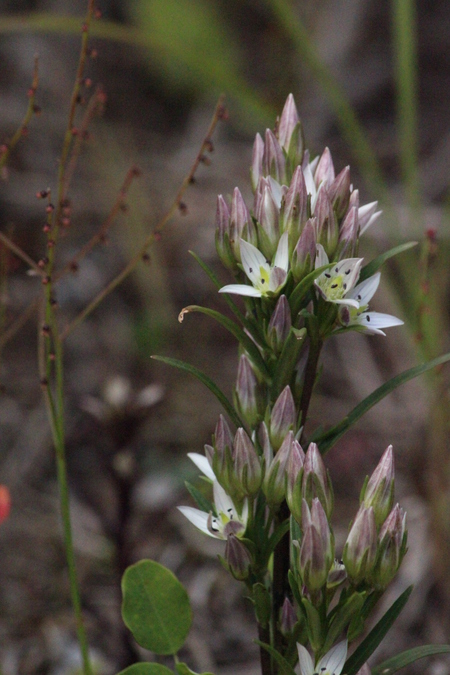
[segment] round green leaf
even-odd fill
[[[185,589],[172,572],[155,561],[143,560],[127,568],[122,579],[122,591],[123,595],[122,610],[122,615],[124,622],[140,645],[158,654],[165,655],[174,654],[183,646],[192,622],[192,614],[189,599]]]
[[[137,663],[132,665],[121,671],[117,675],[174,675],[173,671],[163,665],[156,663]]]

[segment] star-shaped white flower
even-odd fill
[[[378,272],[353,288],[349,293],[347,297],[355,300],[360,304],[358,308],[346,304],[341,306],[339,309],[338,319],[341,325],[346,328],[353,328],[367,334],[376,334],[385,335],[382,328],[392,327],[405,323],[397,317],[387,314],[368,311],[368,304],[377,290],[380,280],[381,274]]]
[[[253,245],[241,239],[240,244],[241,259],[245,273],[253,285],[243,284],[232,284],[221,288],[219,292],[224,293],[230,293],[254,297],[261,297],[277,294],[283,287],[286,281],[289,265],[288,234],[286,231],[280,238],[273,263],[269,264],[262,253]]]
[[[329,650],[320,660],[315,667],[312,659],[309,653],[304,646],[297,643],[300,669],[301,675],[340,675],[346,661],[348,645],[346,641],[342,641]]]
[[[245,531],[248,517],[248,503],[246,499],[243,505],[241,514],[239,514],[233,502],[218,482],[212,469],[206,457],[197,453],[188,453],[189,457],[204,474],[208,478],[212,481],[214,504],[217,516],[200,510],[193,507],[183,506],[178,507],[179,511],[194,525],[200,530],[206,534],[213,537],[226,540],[229,535],[233,534],[239,537],[243,535]]]
[[[330,269],[326,270],[319,275],[314,284],[319,293],[326,301],[341,304],[349,305],[358,310],[361,303],[350,294],[358,279],[363,261],[363,258],[348,258],[338,262]],[[328,257],[322,245],[317,244],[317,253],[315,266],[318,268],[329,263]]]

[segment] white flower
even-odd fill
[[[362,258],[348,258],[338,262],[330,269],[322,272],[315,281],[314,284],[319,293],[326,301],[341,304],[349,305],[357,309],[359,308],[359,301],[351,296],[350,292],[354,287],[358,279],[363,260]],[[320,267],[329,263],[328,257],[322,245],[318,244],[315,267]]]
[[[240,241],[240,248],[242,264],[246,274],[252,283],[252,286],[245,284],[232,284],[221,288],[219,292],[230,293],[254,297],[262,297],[278,293],[286,282],[289,265],[288,234],[286,231],[280,238],[274,260],[272,266],[267,262],[264,256],[256,247],[242,239]]]
[[[301,675],[340,675],[346,661],[348,644],[347,641],[342,641],[329,650],[320,660],[315,667],[311,657],[309,653],[304,646],[297,643]]]
[[[210,536],[221,539],[227,539],[228,535],[233,534],[239,537],[243,535],[245,531],[248,515],[248,504],[246,499],[244,502],[240,516],[233,502],[218,482],[212,469],[206,457],[197,453],[188,453],[188,456],[201,471],[212,481],[213,487],[213,493],[215,509],[217,516],[200,510],[193,507],[183,506],[178,507],[181,513],[193,524],[199,529]]]
[[[356,300],[359,304],[358,309],[353,306],[342,305],[339,309],[338,319],[342,326],[348,328],[352,327],[367,334],[375,334],[386,335],[381,329],[398,325],[402,325],[403,321],[392,315],[376,312],[368,312],[368,304],[377,290],[380,280],[381,274],[378,272],[353,288],[348,294],[348,298]]]

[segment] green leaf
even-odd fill
[[[260,352],[255,344],[245,333],[239,326],[221,313],[211,309],[195,305],[190,305],[183,309],[180,315],[181,318],[185,313],[196,312],[202,313],[214,319],[219,323],[227,330],[234,335],[243,348],[247,353],[254,364],[266,379],[270,379],[270,374]]]
[[[366,593],[360,593],[356,592],[351,595],[341,607],[338,607],[327,633],[325,641],[321,650],[321,654],[328,652],[344,629],[351,621],[353,617],[358,615],[364,603]]]
[[[450,653],[450,645],[426,645],[414,648],[405,651],[385,661],[372,669],[372,675],[389,675],[410,664],[420,659],[433,655]]]
[[[187,481],[185,481],[185,485],[188,491],[191,495],[199,508],[201,510],[207,513],[211,512],[217,517],[214,506],[197,488]]]
[[[161,664],[155,663],[136,663],[126,668],[118,673],[118,675],[174,675],[172,670]]]
[[[292,314],[294,321],[301,308],[301,305],[311,287],[313,286],[314,282],[322,272],[332,267],[336,264],[333,262],[315,269],[303,278],[294,289],[288,298]]]
[[[198,675],[198,674],[191,670],[187,665],[187,664],[181,662],[177,662],[175,666],[178,675]],[[199,675],[213,675],[212,673],[206,672],[201,674]]]
[[[150,560],[143,560],[127,568],[122,578],[122,616],[125,623],[132,633],[139,645],[161,655],[175,654],[183,645],[191,626],[192,614],[189,599],[185,589],[172,572],[157,562]]]
[[[324,638],[322,624],[320,614],[314,605],[304,596],[302,599],[302,604],[305,611],[307,622],[307,629],[309,641],[314,652],[316,652],[320,650],[322,646]]]
[[[307,333],[306,328],[299,330],[292,327],[286,340],[276,366],[273,377],[271,389],[272,398],[275,400],[287,384],[290,384],[294,369],[297,364],[300,351],[304,344]]]
[[[379,255],[369,263],[362,268],[358,281],[358,284],[376,273],[387,260],[399,254],[416,246],[419,242],[412,241],[397,246]]]
[[[255,643],[262,647],[264,649],[273,657],[276,662],[278,666],[278,675],[295,675],[295,671],[286,659],[275,649],[269,645],[265,643],[255,639]]]
[[[204,384],[216,397],[224,408],[236,427],[245,427],[245,425],[228,399],[213,381],[205,374],[193,366],[177,359],[155,355],[150,358],[162,362],[189,373],[195,377]]]
[[[256,616],[258,622],[263,628],[267,627],[270,620],[271,612],[271,598],[267,589],[263,584],[258,582],[253,585],[252,592],[253,590],[252,602],[254,603]]]
[[[344,667],[344,671],[346,675],[354,675],[364,664],[372,654],[381,642],[406,604],[414,586],[410,586],[404,591],[374,627],[352,655],[347,661]]]
[[[339,423],[324,433],[313,433],[307,444],[311,442],[316,442],[319,446],[322,454],[325,454],[364,414],[399,386],[420,375],[438,366],[450,361],[450,352],[426,363],[416,366],[401,373],[382,385],[366,398],[362,401]]]

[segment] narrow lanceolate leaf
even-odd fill
[[[419,242],[412,241],[397,246],[381,254],[374,259],[362,268],[358,282],[360,283],[376,273],[387,260],[408,250],[416,246]]]
[[[156,663],[152,662],[153,663],[137,663],[130,666],[121,671],[117,675],[174,675],[173,671],[161,664]]]
[[[190,305],[183,309],[179,317],[180,323],[183,319],[185,314],[192,312],[197,312],[202,313],[212,318],[222,325],[227,330],[234,335],[247,353],[249,357],[264,377],[270,378],[270,374],[260,352],[255,344],[245,333],[239,326],[227,317],[216,311],[211,309],[195,305]]]
[[[325,454],[364,414],[385,397],[399,386],[420,375],[438,366],[450,361],[450,352],[433,360],[414,367],[396,376],[381,386],[360,403],[339,423],[324,433],[314,433],[307,443],[316,442],[319,446],[322,454]]]
[[[217,518],[217,514],[213,504],[196,488],[192,484],[185,480],[185,485],[188,491],[191,495],[199,508],[201,510],[207,513],[212,512]]]
[[[434,655],[450,653],[450,645],[426,645],[414,648],[405,651],[385,661],[372,669],[372,675],[391,675],[406,666],[420,659]]]
[[[295,675],[295,671],[286,659],[275,649],[269,645],[265,643],[255,639],[255,643],[257,644],[267,651],[274,659],[278,666],[277,671],[279,675]]]
[[[142,560],[126,569],[122,579],[122,615],[124,622],[140,646],[162,655],[176,654],[183,645],[191,626],[192,620],[192,613],[188,596],[186,590],[173,573],[162,565],[152,560]]]
[[[413,587],[411,586],[404,591],[374,627],[345,664],[343,671],[346,675],[354,675],[364,664],[372,654],[381,642],[406,604],[412,591]]]
[[[299,329],[291,328],[290,332],[286,340],[276,366],[273,376],[271,390],[271,394],[274,401],[286,385],[290,383],[293,375],[294,369],[298,361],[299,354],[304,344],[307,333],[306,328]]]
[[[150,358],[167,364],[189,373],[195,377],[204,384],[213,393],[224,408],[230,418],[236,426],[245,428],[245,424],[240,418],[235,409],[231,403],[215,383],[204,373],[190,364],[184,362],[173,358],[154,355]]]

